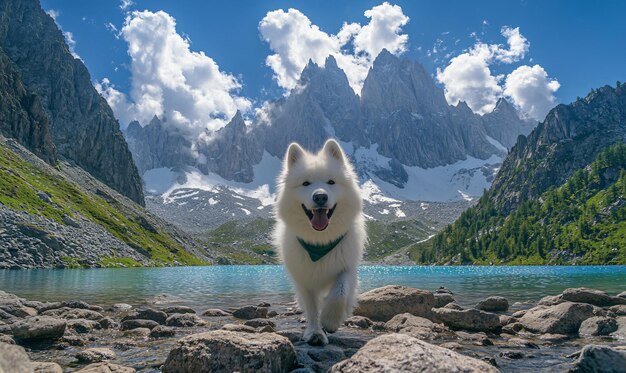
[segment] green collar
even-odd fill
[[[308,253],[312,261],[315,262],[321,259],[336,247],[341,241],[345,237],[345,233],[335,240],[330,242],[326,244],[315,244],[309,243],[298,237],[297,239],[301,245]]]

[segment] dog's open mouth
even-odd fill
[[[306,208],[307,207],[302,203],[302,208],[309,219],[313,228],[318,231],[323,231],[328,227],[330,219],[334,212],[337,205],[336,204],[330,209],[326,208],[322,208],[310,210]]]

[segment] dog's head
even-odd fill
[[[321,150],[316,154],[312,154],[304,150],[296,143],[292,143],[287,150],[283,166],[283,171],[279,180],[279,191],[277,207],[277,212],[280,218],[291,228],[296,230],[298,234],[310,237],[318,233],[317,238],[323,239],[345,233],[356,216],[361,213],[362,203],[355,173],[348,159],[337,142],[331,139],[326,142]]]

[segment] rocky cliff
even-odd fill
[[[429,241],[413,248],[413,258],[419,262],[543,264],[626,264],[626,145],[626,86],[611,87],[607,86],[592,91],[588,96],[569,105],[560,105],[550,111],[545,120],[526,137],[521,136],[507,157],[491,187],[475,206],[463,213],[458,220]]]
[[[23,84],[19,73],[4,51],[0,47],[0,134],[16,139],[38,156],[47,162],[52,164],[57,161],[56,152],[49,130],[49,123],[48,118],[37,96],[27,91]]]
[[[527,136],[537,124],[534,120],[525,120],[520,118],[519,114],[510,102],[504,98],[500,98],[497,103],[493,111],[482,116],[482,120],[487,134],[488,135],[510,150],[515,144],[519,135]]]
[[[561,185],[577,170],[593,162],[600,152],[613,144],[626,141],[626,86],[614,87],[606,86],[592,91],[588,96],[569,105],[560,105],[550,111],[545,120],[527,137],[521,137],[504,162],[501,169],[490,190],[489,198],[506,214],[515,209],[520,202],[538,196],[550,188]]]
[[[97,178],[140,204],[144,203],[140,178],[116,119],[106,102],[96,91],[91,82],[90,76],[82,61],[73,57],[66,44],[63,36],[52,18],[44,12],[37,0],[0,0],[0,46],[19,74],[24,87],[30,94],[36,95],[49,121],[49,129],[59,156],[75,163]]]
[[[176,153],[173,144],[182,147],[184,134],[171,135],[171,130],[152,121],[142,129],[135,123],[125,132],[136,160],[142,172],[152,168],[186,165],[198,167],[203,173],[214,172],[228,180],[249,183],[256,179],[252,166],[260,163],[264,151],[277,158],[282,158],[289,143],[295,140],[308,149],[318,149],[328,137],[334,137],[345,143],[362,178],[376,177],[398,188],[408,187],[409,178],[406,167],[430,168],[448,165],[471,158],[485,160],[505,156],[504,148],[488,138],[488,131],[498,138],[508,141],[527,131],[513,107],[502,102],[491,115],[482,117],[473,113],[464,102],[454,107],[447,104],[443,91],[420,64],[398,58],[384,49],[375,61],[367,76],[360,96],[354,93],[343,70],[338,67],[334,58],[329,56],[322,67],[310,62],[304,68],[297,86],[287,97],[266,104],[248,126],[239,113],[225,128],[213,133],[207,133],[199,139],[189,138],[188,150],[193,148],[193,160],[186,159],[187,153]],[[357,157],[359,149],[368,156]]]

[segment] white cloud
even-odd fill
[[[190,50],[190,41],[177,33],[175,19],[165,12],[133,11],[127,18],[120,34],[128,44],[128,51],[131,61],[131,85],[130,98],[116,89],[108,80],[104,80],[96,86],[109,103],[123,127],[135,119],[145,124],[155,115],[165,118],[167,122],[196,133],[206,129],[215,130],[225,125],[238,109],[246,112],[250,110],[252,105],[249,100],[236,94],[242,85],[237,78],[220,70],[216,62],[201,51],[195,52]]]
[[[64,31],[63,34],[69,49],[69,50],[73,57],[82,61],[82,58],[77,54],[75,50],[76,42],[74,39],[72,32],[66,31]]]
[[[134,5],[134,2],[131,0],[121,0],[120,2],[120,6],[119,6],[122,11],[127,11],[130,7]]]
[[[460,101],[465,101],[474,112],[484,114],[492,111],[498,99],[504,95],[512,99],[513,103],[519,108],[523,115],[537,119],[546,113],[553,106],[556,101],[553,94],[559,87],[557,80],[549,80],[545,71],[541,66],[537,65],[533,67],[521,66],[506,77],[502,75],[494,76],[490,68],[494,63],[511,64],[522,60],[529,51],[530,43],[520,32],[519,28],[503,27],[500,34],[507,39],[507,45],[495,44],[488,44],[478,41],[466,52],[452,58],[446,68],[437,68],[437,80],[444,85],[447,102],[455,106]],[[502,80],[506,80],[503,87]]]
[[[281,9],[268,12],[259,24],[259,30],[262,37],[269,45],[274,53],[266,58],[266,63],[274,72],[275,79],[279,85],[287,90],[295,88],[301,73],[309,60],[322,66],[327,56],[333,55],[339,67],[344,70],[353,89],[359,93],[368,71],[377,55],[385,48],[395,54],[402,54],[406,49],[408,36],[402,33],[402,28],[410,19],[403,13],[401,7],[386,2],[368,10],[363,14],[370,19],[369,23],[363,26],[357,23],[345,23],[337,34],[329,34],[323,31],[298,10],[292,8],[287,11]]]
[[[45,12],[53,19],[57,26],[62,32],[67,45],[68,45],[69,50],[73,57],[82,61],[82,58],[77,54],[75,50],[76,42],[72,33],[68,31],[64,31],[59,22],[58,19],[61,14],[61,12],[57,10],[53,9],[50,9]]]
[[[45,12],[56,22],[57,22],[57,18],[59,17],[60,13],[60,11],[54,9],[50,9]]]
[[[465,101],[473,111],[482,114],[491,111],[502,92],[498,77],[493,76],[489,67],[489,62],[492,57],[492,53],[488,45],[482,44],[477,44],[469,51],[451,59],[449,65],[443,70],[437,68],[437,79],[445,86],[445,95],[449,104],[456,105],[460,101]]]
[[[550,109],[555,106],[556,100],[554,93],[559,89],[560,85],[557,80],[549,78],[547,72],[539,64],[532,67],[523,65],[517,68],[507,76],[504,86],[504,95],[511,98],[521,111],[531,118],[538,120],[543,120]]]

